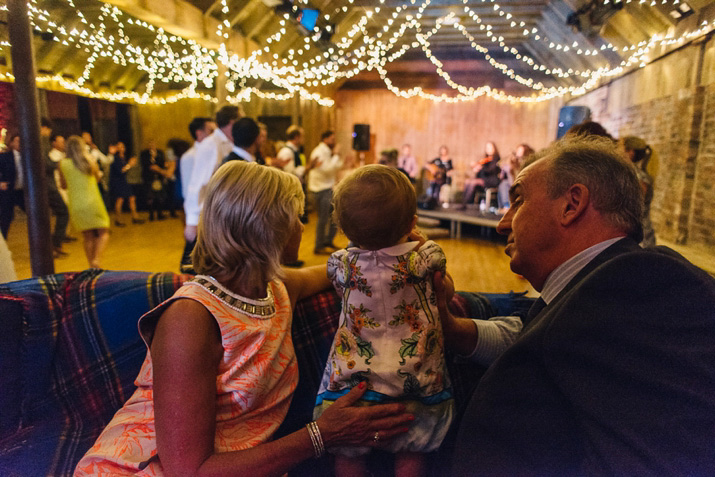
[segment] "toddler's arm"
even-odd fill
[[[522,323],[518,316],[496,317],[489,320],[479,320],[452,316],[448,309],[448,287],[452,288],[451,295],[454,293],[453,283],[448,275],[444,276],[441,272],[435,272],[434,285],[440,318],[444,331],[445,343],[459,354],[483,365],[488,366],[507,348],[517,339],[522,329]]]
[[[317,265],[315,266],[298,269],[287,268],[283,267],[283,280],[290,298],[292,308],[295,308],[295,304],[301,299],[308,297],[331,287],[331,283],[327,276],[326,265]]]

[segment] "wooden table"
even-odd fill
[[[461,238],[462,223],[466,223],[488,227],[497,229],[496,228],[502,216],[486,211],[481,211],[477,209],[457,210],[453,208],[439,208],[428,210],[417,208],[417,214],[418,216],[450,221],[450,238]]]

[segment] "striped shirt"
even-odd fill
[[[586,249],[575,255],[557,267],[547,278],[545,282],[541,293],[541,297],[547,305],[551,303],[571,280],[579,272],[592,260],[603,251],[610,246],[625,237],[617,237],[599,243]]]
[[[519,317],[513,316],[495,317],[488,320],[472,320],[477,328],[478,340],[474,350],[467,358],[487,367],[517,339],[523,326]],[[592,260],[603,251],[624,237],[617,237],[599,243],[584,250],[575,255],[560,265],[548,276],[541,293],[541,297],[547,305],[552,302],[570,281]]]

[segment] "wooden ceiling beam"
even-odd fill
[[[208,18],[213,12],[215,10],[221,5],[221,0],[216,0],[211,3],[211,5],[205,10],[204,15]]]
[[[272,10],[267,7],[260,2],[257,2],[262,6],[256,9],[252,15],[245,22],[241,24],[241,28],[245,32],[245,36],[250,39],[253,39],[264,29],[276,18]],[[273,32],[266,32],[272,35]]]
[[[410,4],[404,0],[385,0],[383,4],[372,0],[353,0],[349,7],[369,7],[394,8],[401,7],[408,3],[407,8],[412,8],[416,9],[420,7],[423,2],[417,2]],[[502,6],[505,12],[514,14],[513,11],[519,8],[542,7],[548,3],[548,0],[511,0],[508,2],[503,2]],[[454,0],[432,0],[426,10],[435,7],[457,7],[462,10],[464,6]],[[468,5],[473,11],[486,10],[490,10],[494,11],[494,4],[490,2],[480,3],[472,2]]]
[[[148,76],[146,72],[137,68],[136,68],[127,76],[126,83],[126,89],[129,91],[135,91],[148,80]]]
[[[229,20],[232,27],[238,26],[242,31],[245,31],[244,26],[248,19],[254,16],[255,12],[263,6],[263,3],[259,0],[249,0],[244,7],[243,7],[232,16]]]
[[[232,27],[239,23],[242,14],[247,8],[255,0],[242,0],[231,3],[229,14],[230,14],[229,22]]]
[[[45,40],[35,35],[35,54],[36,68],[39,70],[47,69],[47,63],[52,61],[64,51],[68,47],[60,42],[51,39]],[[75,12],[69,9],[59,10],[56,9],[48,11],[53,18],[57,18],[56,23],[65,27],[66,31],[71,31],[72,29],[82,25]]]
[[[544,15],[539,25],[539,29],[547,35],[551,42],[569,45],[575,40],[581,45],[590,49],[599,49],[590,40],[583,35],[572,31],[566,24],[565,19],[557,9],[553,8],[549,8],[549,14]],[[529,40],[530,44],[541,51],[548,51],[547,55],[551,63],[546,63],[546,66],[558,66],[566,70],[570,68],[575,70],[594,69],[603,66],[604,58],[597,58],[590,55],[581,55],[572,49],[568,52],[558,51],[558,55],[550,48],[545,44],[547,43],[543,40]]]
[[[169,33],[193,40],[208,48],[217,49],[221,43],[221,39],[216,33],[220,21],[210,16],[205,16],[203,11],[186,0],[104,0],[105,2],[116,6],[134,17],[162,28]],[[229,50],[234,51],[241,51],[245,47],[245,43],[238,32],[234,32],[226,43]]]
[[[526,49],[526,54],[531,57],[537,62],[546,66],[550,66],[551,68],[558,67],[568,71],[569,66],[555,60],[554,55],[549,51],[545,51],[539,50],[533,47],[533,44],[525,43],[522,51]],[[523,69],[517,69],[521,77],[531,77],[536,80],[538,75],[544,73],[538,70],[534,70],[529,64],[524,64]],[[575,78],[560,78],[557,76],[549,76],[548,78],[555,83],[561,86],[568,86],[576,84],[580,81]],[[548,81],[543,79],[541,81],[548,84]]]
[[[138,69],[136,65],[132,63],[130,63],[123,69],[121,73],[111,80],[111,88],[115,89],[120,87],[126,90],[131,90],[128,86],[128,80],[135,75]]]

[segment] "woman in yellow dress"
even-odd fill
[[[66,153],[66,158],[61,160],[60,169],[63,179],[66,183],[68,192],[68,207],[72,224],[75,229],[82,232],[84,241],[84,247],[90,268],[99,268],[101,255],[107,244],[109,236],[109,217],[99,190],[98,181],[101,177],[102,173],[93,157],[88,154],[85,142],[78,136],[72,136],[67,140]]]

